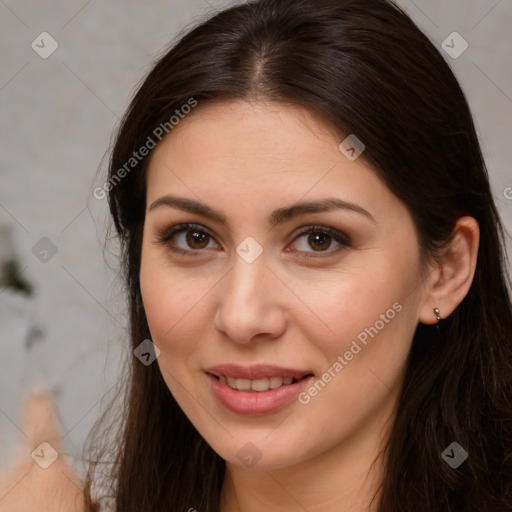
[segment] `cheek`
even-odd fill
[[[191,404],[187,407],[188,399],[188,393],[184,393],[183,389],[191,389],[193,383],[189,369],[192,365],[191,360],[198,351],[198,344],[202,337],[198,330],[200,325],[205,325],[197,316],[201,314],[201,290],[190,286],[190,283],[180,279],[178,272],[171,272],[169,268],[164,268],[161,263],[151,264],[151,258],[146,258],[141,265],[140,281],[142,297],[152,341],[159,348],[160,352],[157,362],[163,378],[171,392],[185,410],[190,409]]]
[[[194,317],[201,314],[201,298],[205,295],[207,284],[198,279],[190,279],[181,271],[177,271],[156,255],[150,254],[145,254],[143,249],[140,277],[141,292],[145,311],[150,331],[154,341],[162,351],[172,348],[179,350],[192,349],[191,343],[179,343],[180,339],[194,340],[193,331],[198,328],[199,322],[194,321]]]
[[[400,311],[406,303],[410,303],[414,292],[415,273],[410,271],[408,276],[404,271],[399,277],[391,273],[392,266],[382,261],[373,267],[361,268],[344,273],[338,273],[322,281],[315,280],[303,281],[301,285],[295,285],[296,292],[309,306],[312,313],[305,318],[302,325],[305,330],[310,330],[313,340],[325,340],[327,346],[331,345],[337,351],[343,348],[360,334],[360,340],[364,342],[365,334],[369,336],[367,330],[390,331],[393,325],[399,323],[404,314]],[[317,336],[313,335],[312,327],[316,330]],[[337,344],[334,340],[340,340]]]
[[[381,255],[379,264],[352,266],[351,272],[337,274],[332,279],[303,284],[302,292],[307,295],[309,304],[314,304],[311,308],[317,315],[317,322],[311,314],[301,322],[301,329],[323,357],[323,377],[317,387],[304,397],[305,402],[320,393],[346,404],[349,409],[357,410],[361,403],[371,404],[379,399],[380,391],[387,392],[386,386],[394,387],[401,377],[417,324],[417,302],[422,290],[418,285],[418,273],[412,257],[407,266],[396,265],[391,254],[388,258]],[[325,386],[330,391],[323,391]]]

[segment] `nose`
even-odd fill
[[[215,328],[231,341],[240,344],[250,344],[259,339],[274,339],[279,337],[284,331],[286,327],[286,316],[282,301],[284,296],[281,284],[267,265],[263,254],[252,263],[248,263],[236,255],[232,269],[219,284],[218,293],[218,303],[215,316]]]

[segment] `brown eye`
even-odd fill
[[[297,252],[302,257],[314,257],[329,256],[351,246],[351,239],[343,233],[328,227],[316,226],[310,226],[301,231],[295,239],[293,243],[294,247],[291,252]]]
[[[197,255],[203,252],[204,249],[211,249],[219,247],[210,233],[199,225],[189,224],[184,224],[175,226],[161,234],[156,236],[158,242],[164,244],[172,251],[180,254],[189,255]]]
[[[206,233],[198,231],[186,231],[186,241],[190,248],[197,249],[204,249],[208,244],[210,236]]]
[[[321,233],[311,233],[308,237],[308,244],[314,249],[319,251],[323,251],[329,248],[331,244],[332,240],[331,236],[327,234]]]

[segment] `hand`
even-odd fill
[[[62,453],[59,423],[54,404],[50,396],[44,392],[33,392],[26,400],[23,407],[21,429],[28,437],[23,436],[23,440],[17,447],[10,469],[4,468],[0,477],[0,512],[84,512],[83,486],[71,465]],[[58,453],[57,459],[51,463],[52,448]],[[37,449],[41,442],[47,442],[51,448],[46,445]],[[34,455],[39,464],[32,458],[31,454],[37,448]],[[51,462],[46,470],[40,464],[45,465]]]

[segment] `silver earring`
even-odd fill
[[[437,308],[433,308],[434,313],[436,316],[438,323],[441,319],[440,314],[440,310]]]

